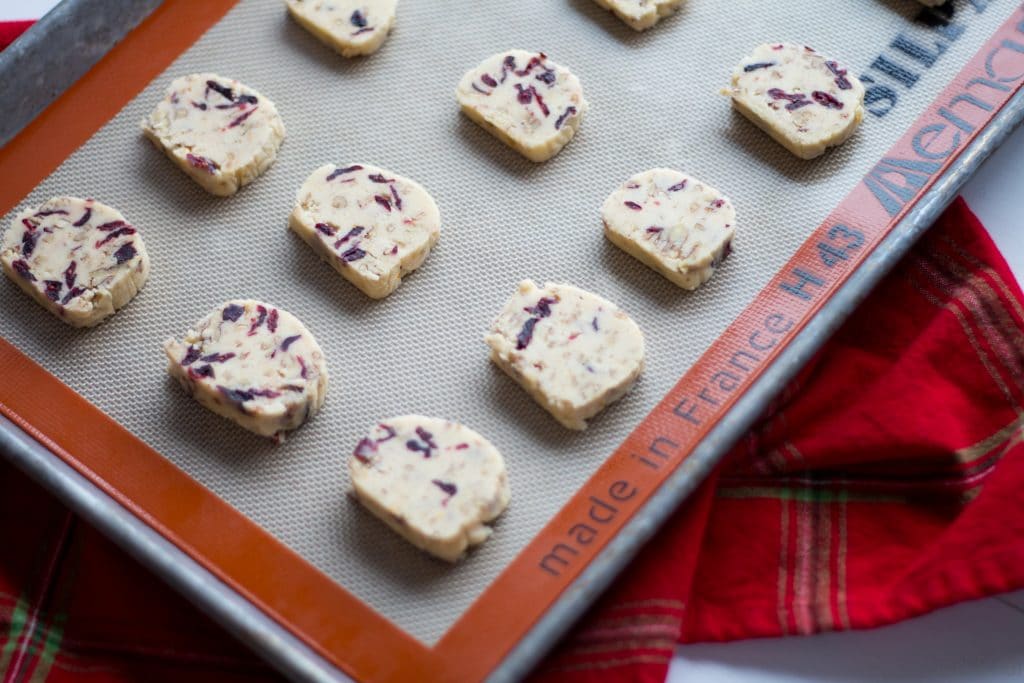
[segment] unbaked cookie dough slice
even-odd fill
[[[421,266],[440,235],[440,213],[432,197],[416,182],[370,164],[353,164],[340,167],[328,164],[314,171],[299,190],[296,203],[290,218],[290,227],[341,275],[370,297],[377,299],[385,297],[398,287],[403,276]]]
[[[146,136],[196,182],[209,192],[219,196],[231,195],[263,173],[274,161],[285,134],[284,124],[272,101],[240,82],[210,73],[201,73],[177,78],[171,83],[164,98],[141,124]]]
[[[294,19],[317,38],[345,57],[371,54],[379,49],[386,39],[395,21],[397,0],[286,0],[287,8]]]
[[[864,87],[858,79],[838,64],[808,47],[777,43],[760,45],[737,66],[732,75],[732,87],[728,92],[736,109],[796,156],[806,160],[822,155],[828,147],[839,145],[849,138],[863,118]]]
[[[606,237],[613,243],[682,288],[693,290],[709,279],[720,264],[730,254],[735,222],[735,211],[729,200],[716,190],[678,171],[658,168],[634,175],[609,196],[601,207]]]
[[[517,382],[565,427],[577,430],[585,430],[587,420],[624,395],[640,375],[644,362],[644,338],[638,326],[619,308],[601,297],[569,285],[548,283],[542,289],[526,279],[493,322],[485,340],[491,350],[491,360]]]
[[[201,405],[255,433],[282,442],[286,432],[300,426],[323,405],[327,388],[328,376],[324,355],[312,334],[294,316],[283,310],[255,300],[231,300],[200,320],[181,342],[171,339],[163,344],[168,360],[168,371]]]
[[[414,545],[449,562],[457,561],[469,547],[484,542],[493,531],[487,524],[501,514],[511,498],[503,458],[495,447],[475,431],[454,422],[416,415],[409,415],[389,419],[375,426],[369,435],[358,443],[348,464],[355,497],[387,525]]]
[[[546,161],[559,152],[574,136],[588,107],[578,78],[567,69],[548,60],[544,53],[533,53],[522,50],[511,50],[492,56],[465,74],[456,90],[456,98],[465,114],[522,155],[534,162]]]
[[[26,209],[17,214],[4,237],[0,259],[5,274],[24,291],[62,320],[75,327],[94,326],[128,303],[143,287],[149,275],[150,263],[141,235],[117,210],[91,199],[57,196],[35,209]]]
[[[629,26],[638,31],[645,30],[654,26],[659,20],[672,14],[682,5],[683,0],[595,0],[601,7],[610,10]]]

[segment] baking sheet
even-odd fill
[[[898,105],[882,119],[869,116],[860,132],[841,149],[811,163],[794,160],[731,110],[717,91],[746,49],[766,39],[808,43],[862,73],[899,33],[929,45],[935,32],[908,22],[919,9],[915,2],[857,2],[841,18],[804,16],[799,29],[791,24],[808,3],[691,3],[652,32],[637,36],[586,0],[511,4],[402,0],[397,30],[379,54],[364,60],[344,61],[292,23],[277,0],[245,0],[30,195],[27,204],[58,194],[90,195],[120,208],[142,231],[154,264],[149,286],[129,307],[96,330],[70,331],[6,282],[0,289],[0,332],[57,376],[373,607],[428,645],[435,641],[705,349],[1010,12],[1014,2],[995,0],[980,14],[967,2],[955,5],[963,33],[913,87],[900,89]],[[382,416],[416,411],[459,420],[485,434],[504,452],[515,496],[491,540],[457,567],[441,564],[412,549],[346,497],[345,458],[367,427]],[[647,336],[648,370],[634,391],[580,435],[564,430],[488,362],[481,334],[519,279],[570,281],[614,300],[634,316]],[[277,448],[204,411],[166,378],[160,344],[222,301],[237,296],[262,298],[295,313],[314,332],[327,355],[333,383],[324,411]],[[371,162],[416,179],[432,191],[442,211],[442,240],[426,264],[385,302],[371,302],[322,263],[285,228],[295,192],[310,171],[325,162]],[[207,196],[140,137],[138,123],[174,75],[207,70],[240,79],[275,100],[289,131],[275,167],[232,199]],[[739,212],[736,252],[710,283],[694,294],[684,293],[603,241],[598,210],[606,194],[631,173],[664,164],[705,179],[731,197]],[[592,107],[577,138],[555,159],[539,167],[521,159],[457,113],[452,92],[461,74],[490,53],[510,47],[541,49],[579,74]]]

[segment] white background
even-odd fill
[[[1024,592],[963,604],[892,626],[870,631],[679,647],[669,672],[669,683],[708,681],[727,683],[784,683],[825,682],[844,683],[867,680],[911,682],[987,683],[1024,682]],[[1024,213],[1020,199],[1024,186],[1024,129],[1018,130],[963,190],[965,198],[989,230],[1019,281],[1024,275]],[[56,0],[0,0],[0,21],[39,17],[56,4]]]
[[[0,0],[0,21],[5,21],[29,19],[36,19],[40,17],[51,8],[57,4],[57,0]]]

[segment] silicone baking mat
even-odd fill
[[[435,644],[749,303],[1019,5],[1009,0],[957,2],[929,12],[910,0],[862,0],[825,13],[805,1],[715,3],[693,0],[649,32],[636,35],[589,0],[502,3],[459,0],[401,0],[397,27],[378,55],[343,60],[290,20],[278,0],[243,0],[18,204],[32,205],[58,194],[91,196],[119,208],[144,236],[154,267],[147,287],[127,308],[96,329],[74,331],[47,314],[9,283],[0,286],[0,324],[4,337],[122,425],[382,615],[426,645]],[[513,499],[488,542],[453,567],[433,560],[399,539],[347,497],[346,457],[367,428],[380,418],[412,412],[451,418],[482,432],[502,451],[509,468]],[[571,283],[608,297],[629,312],[646,334],[646,371],[637,386],[582,433],[566,431],[488,362],[481,335],[522,278]],[[300,317],[325,349],[332,380],[326,404],[314,420],[276,447],[203,410],[167,378],[161,344],[226,299],[247,296],[270,302]],[[343,280],[285,228],[297,188],[311,171],[323,163],[373,163],[421,182],[442,209],[442,239],[426,263],[387,300],[371,301]],[[208,196],[142,138],[138,125],[173,77],[202,70],[238,79],[275,101],[289,132],[277,161],[265,175],[230,199]],[[598,209],[606,195],[631,174],[656,166],[680,168],[722,190],[738,207],[735,252],[711,281],[692,294],[682,291],[604,241]],[[720,91],[734,65],[750,48],[766,40],[805,43],[837,59],[867,82],[869,114],[850,142],[814,161],[798,161],[733,111]],[[558,157],[540,166],[524,160],[458,113],[452,92],[461,74],[494,52],[513,47],[543,51],[578,74],[591,107],[577,136]]]

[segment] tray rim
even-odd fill
[[[0,124],[0,147],[18,135],[23,128],[95,64],[126,34],[152,13],[162,0],[62,0],[34,23],[8,47],[0,52],[0,72],[16,73],[16,77],[0,83],[0,100],[6,94],[10,95],[20,87],[28,84],[30,91],[23,95],[16,111]],[[99,15],[116,18],[116,22],[106,22],[110,32],[111,45],[97,45],[89,40],[90,36],[82,31],[82,24],[91,21],[94,26]],[[66,54],[70,51],[75,57],[74,65],[55,74],[45,71],[51,66],[55,54],[50,45],[56,39]],[[49,87],[45,89],[33,88],[45,75]]]
[[[932,179],[926,190],[913,200],[913,206],[888,225],[881,242],[872,245],[864,260],[834,284],[840,289],[803,321],[783,350],[762,367],[729,410],[699,442],[698,446],[672,466],[673,472],[642,505],[628,512],[628,518],[571,581],[562,585],[553,601],[495,668],[489,670],[492,677],[501,681],[521,675],[547,650],[555,634],[564,631],[585,607],[590,604],[667,516],[699,482],[729,446],[757,416],[786,378],[796,371],[869,290],[949,201],[963,182],[1024,116],[1024,95],[1017,84],[1012,102],[1002,104],[994,116],[962,146],[939,177]],[[304,648],[285,627],[260,612],[270,622],[261,624],[260,634],[248,633],[246,621],[235,612],[239,599],[252,609],[258,608],[219,580],[177,546],[171,547],[196,567],[168,577],[177,588],[209,610],[255,650],[299,680],[347,680],[332,676],[339,671],[317,654]],[[125,527],[122,522],[133,521],[169,546],[166,538],[95,485],[74,471],[84,481],[75,483],[52,466],[55,461],[72,471],[57,455],[38,443],[45,434],[27,435],[6,421],[0,423],[0,451],[22,453],[11,457],[33,475],[46,476],[51,485],[70,497],[67,501],[87,508],[87,484],[106,504],[102,508],[112,520],[120,514],[129,517],[111,525],[110,533],[164,576],[169,549],[146,550],[134,524]],[[129,43],[173,11],[188,4],[183,0],[169,0],[125,40]],[[18,432],[54,461],[49,463],[36,452],[31,464],[23,444],[16,446]],[[448,641],[448,633],[432,648],[416,642],[425,653],[424,664],[438,665],[437,657],[429,656]],[[202,18],[212,25],[236,0],[217,0],[219,11]],[[0,205],[13,196],[16,202],[25,194],[9,187],[6,192],[0,187]],[[104,117],[103,112],[92,117],[97,129],[121,108],[119,104]],[[207,587],[220,586],[212,592],[189,587],[189,581],[198,577]],[[178,51],[167,51],[168,64],[206,29],[202,29]],[[58,119],[48,110],[25,129],[40,128],[42,118]],[[1020,20],[1015,9],[1010,18],[996,34]],[[279,639],[281,646],[268,653],[266,639]],[[965,68],[977,63],[980,55],[992,42],[991,38]],[[32,135],[20,135],[9,144],[19,144]],[[150,80],[140,71],[135,75],[143,85]],[[84,132],[83,142],[94,131],[79,129],[71,135]],[[55,167],[67,155],[51,156]],[[606,470],[613,454],[594,476]],[[746,313],[747,309],[730,326],[731,330]],[[30,179],[41,166],[24,175]],[[84,80],[95,78],[96,68]],[[4,157],[11,151],[5,147],[0,153]],[[166,64],[153,67],[158,74]],[[566,505],[566,509],[579,497],[579,493]],[[113,51],[104,61],[117,58]],[[700,366],[700,360],[684,379]],[[436,675],[443,669],[429,668]],[[40,180],[53,169],[44,170]],[[649,421],[647,416],[637,431]],[[468,611],[476,611],[477,602]]]

